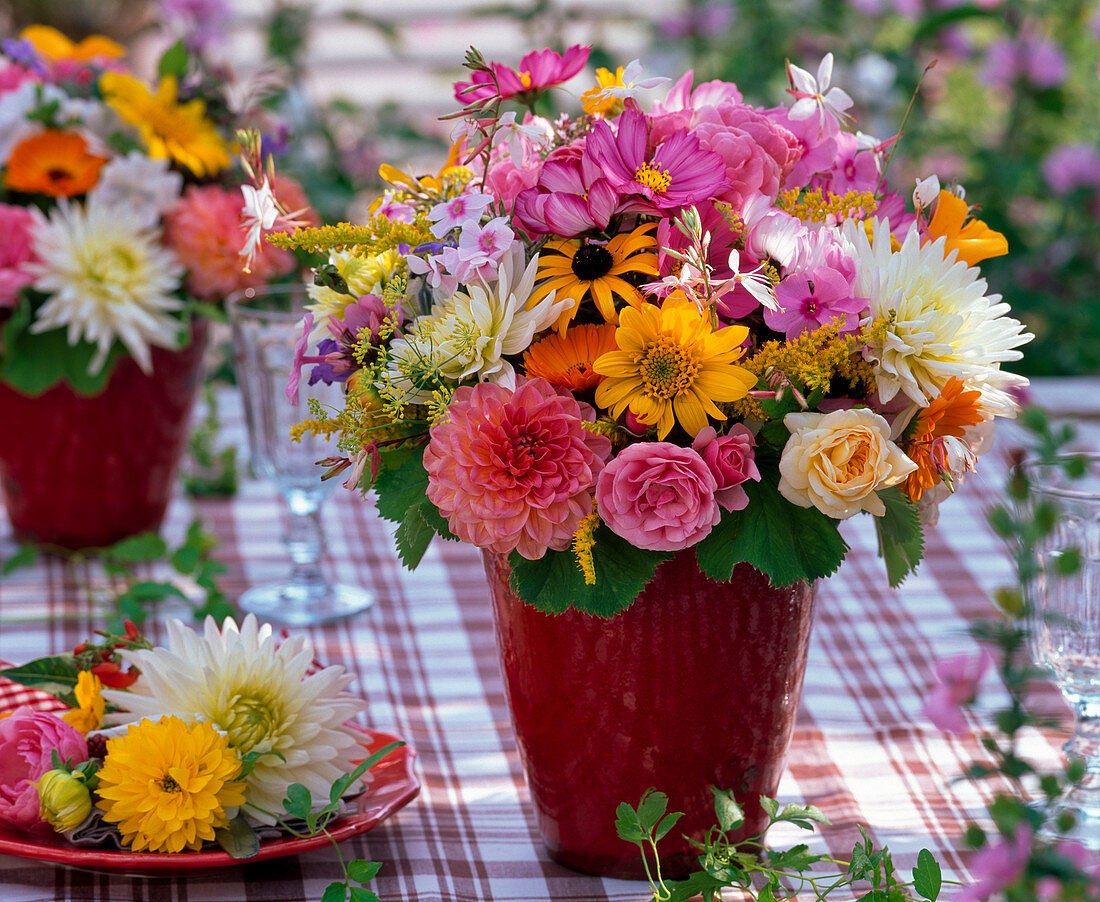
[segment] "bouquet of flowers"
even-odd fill
[[[0,44],[0,380],[33,396],[65,378],[82,395],[100,391],[119,356],[129,354],[146,373],[152,369],[151,347],[178,348],[190,342],[190,316],[236,290],[288,276],[299,268],[293,254],[271,247],[252,258],[249,272],[242,271],[242,173],[232,165],[236,152],[232,128],[247,117],[230,96],[228,73],[212,70],[178,43],[160,57],[158,82],[148,85],[123,63],[124,48],[104,37],[91,37],[76,44],[51,28],[35,26]],[[299,208],[306,204],[297,184],[285,178],[279,186]]]
[[[288,811],[315,827],[341,811],[341,800],[392,747],[367,757],[361,732],[346,723],[367,704],[346,691],[353,678],[338,666],[319,668],[304,636],[279,640],[269,625],[260,626],[251,614],[239,625],[227,618],[220,631],[211,617],[200,636],[178,620],[170,621],[168,646],[152,647],[128,621],[124,635],[101,634],[101,641],[80,643],[71,654],[49,657],[0,672],[2,676],[51,693],[63,702],[50,711],[24,706],[0,715],[0,822],[41,837],[59,833],[77,844],[98,845],[106,841],[135,852],[197,851],[217,841],[238,858],[257,846],[242,840],[282,826],[295,831]]]
[[[645,78],[638,61],[612,72],[600,68],[578,115],[543,116],[547,91],[580,72],[589,51],[577,45],[561,55],[547,50],[526,55],[516,70],[469,52],[470,80],[456,85],[460,139],[439,175],[418,178],[384,165],[391,189],[375,203],[371,220],[271,236],[274,245],[329,254],[317,271],[298,356],[314,380],[345,382],[344,410],[318,410],[300,429],[337,435],[342,455],[330,459],[328,476],[349,469],[346,486],[373,485],[381,514],[398,522],[397,545],[406,564],[415,565],[436,532],[508,557],[517,596],[546,611],[577,609],[608,616],[630,604],[665,558],[691,548],[704,574],[728,581],[737,562],[748,562],[780,586],[831,575],[846,556],[840,523],[862,512],[874,518],[890,579],[896,585],[921,560],[923,528],[988,446],[996,416],[1014,416],[1013,390],[1026,382],[1001,368],[1030,337],[976,268],[981,259],[1008,252],[1005,239],[975,218],[960,188],[942,191],[934,176],[917,184],[912,208],[884,182],[893,142],[851,131],[848,94],[831,84],[832,55],[813,73],[788,64],[791,105],[765,109],[746,104],[734,83],[695,84],[689,71],[646,111],[638,96],[669,79]]]

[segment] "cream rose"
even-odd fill
[[[801,507],[814,507],[834,519],[846,519],[864,510],[879,517],[885,513],[885,506],[875,491],[901,482],[916,466],[890,439],[890,426],[883,417],[866,408],[833,411],[826,414],[812,412],[788,414],[783,421],[792,434],[783,451],[779,466],[781,477],[778,488],[786,499]]]

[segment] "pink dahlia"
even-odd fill
[[[565,550],[582,519],[590,513],[592,490],[612,448],[608,439],[585,430],[581,423],[595,419],[593,410],[540,378],[522,383],[514,392],[492,382],[458,388],[454,395],[446,419],[433,426],[423,461],[429,477],[427,496],[447,519],[450,530],[462,540],[497,553],[517,552],[531,560],[541,558],[548,549]]]
[[[0,720],[0,820],[31,832],[52,833],[52,829],[41,817],[36,781],[45,773],[53,768],[52,753],[56,750],[61,760],[76,765],[88,759],[87,742],[82,734],[54,714],[34,710],[25,706],[16,709],[11,715]]]
[[[193,186],[188,187],[173,209],[165,217],[165,241],[188,271],[185,283],[188,291],[199,300],[218,301],[237,291],[263,284],[293,271],[296,259],[289,251],[264,244],[256,254],[250,272],[244,272],[241,251],[247,235],[242,231],[241,198],[239,190],[228,191],[217,185]]]
[[[474,71],[470,82],[455,82],[454,91],[456,99],[465,105],[478,100],[504,99],[515,98],[522,103],[529,104],[545,90],[569,80],[581,70],[589,56],[590,48],[578,44],[567,49],[563,55],[548,49],[528,53],[521,60],[516,70],[495,62],[488,64],[492,72]]]
[[[639,548],[662,551],[677,551],[691,546],[702,540],[720,520],[721,514],[715,495],[719,485],[710,467],[696,451],[666,442],[640,442],[626,447],[605,467],[597,482],[596,497],[599,516],[613,532]]]
[[[28,209],[0,203],[0,308],[14,306],[22,288],[34,281],[35,277],[26,271],[26,265],[37,260],[34,250],[32,231],[34,219]]]

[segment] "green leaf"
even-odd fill
[[[373,489],[376,495],[376,507],[381,516],[392,521],[401,523],[409,509],[418,506],[425,500],[428,484],[427,473],[423,465],[424,447],[412,449],[403,449],[381,452],[382,466],[373,484]]]
[[[885,560],[890,587],[897,588],[908,574],[915,570],[923,555],[923,534],[917,505],[907,499],[898,486],[878,491],[878,497],[884,502],[886,511],[883,517],[874,517],[878,541],[879,555]]]
[[[379,898],[373,891],[361,886],[349,886],[349,893],[350,902],[380,902]]]
[[[7,576],[19,569],[33,565],[36,561],[38,557],[38,550],[34,545],[26,544],[19,547],[16,552],[5,560],[0,570],[0,576]]]
[[[744,814],[732,791],[719,789],[713,785],[711,788],[714,798],[717,821],[721,829],[726,832],[736,829],[744,823]]]
[[[161,56],[158,63],[158,78],[170,76],[181,78],[186,74],[189,60],[189,55],[182,38],[166,50]]]
[[[235,859],[244,859],[249,858],[257,854],[259,850],[259,841],[258,837],[244,816],[238,815],[225,827],[215,829],[215,839],[220,847]]]
[[[662,792],[649,789],[643,795],[639,803],[637,813],[640,824],[649,834],[665,814],[667,810],[668,796]]]
[[[593,548],[594,584],[587,584],[573,551],[548,551],[540,560],[530,561],[514,552],[508,557],[511,568],[511,588],[520,599],[546,613],[561,613],[570,608],[599,617],[610,617],[629,606],[653,576],[658,565],[671,555],[665,553],[648,551],[637,548],[602,525],[596,530],[596,540]]]
[[[745,510],[725,513],[721,521],[696,548],[700,569],[717,582],[730,580],[737,562],[746,562],[767,575],[774,586],[789,586],[801,580],[809,582],[836,573],[849,548],[839,533],[838,523],[814,508],[802,508],[788,502],[777,490],[778,472],[764,472],[771,467],[761,465],[762,477],[760,482],[743,483],[749,502]]]
[[[49,693],[71,705],[75,705],[75,698],[73,694],[80,670],[71,655],[60,655],[40,658],[17,666],[0,670],[0,675],[14,682]]]
[[[797,823],[804,820],[829,825],[830,821],[820,809],[812,805],[804,806],[789,802],[778,814],[776,818]],[[813,829],[807,825],[805,829]]]
[[[827,856],[811,853],[807,845],[799,844],[788,849],[775,851],[769,850],[767,854],[770,866],[776,869],[785,869],[790,871],[799,872],[807,870]]]
[[[130,586],[125,593],[141,601],[151,601],[162,600],[168,597],[186,598],[183,592],[175,586],[169,583],[149,581],[140,581]]]
[[[322,895],[320,902],[347,902],[349,887],[343,882],[333,882],[327,886]]]
[[[352,860],[348,865],[347,872],[349,877],[359,883],[367,883],[378,873],[383,866],[381,862],[370,862],[363,860]]]
[[[357,780],[368,770],[396,749],[405,745],[403,741],[398,740],[388,744],[370,755],[351,772],[342,775],[334,781],[330,790],[330,802],[336,802],[345,794],[352,783]]]
[[[913,870],[913,885],[916,892],[923,898],[932,902],[936,902],[942,885],[942,874],[940,866],[931,852],[927,849],[923,849],[918,854],[917,865]]]
[[[417,567],[436,533],[425,517],[423,508],[428,507],[435,509],[429,499],[423,498],[420,504],[408,508],[396,532],[395,541],[397,552],[404,566],[411,570]]]
[[[684,812],[671,812],[659,821],[654,830],[653,837],[655,842],[660,840],[667,835],[674,826],[683,816]]]
[[[105,556],[117,560],[131,563],[150,562],[162,559],[167,553],[167,546],[163,539],[155,533],[147,532],[123,539],[105,550]]]
[[[762,795],[759,799],[759,803],[761,807],[770,819],[774,820],[779,812],[779,805],[778,801]]]
[[[283,806],[287,813],[294,817],[307,820],[312,808],[312,798],[310,792],[304,785],[296,783],[290,785],[287,790],[287,795],[283,802]]]
[[[646,842],[649,836],[648,831],[642,827],[637,811],[626,802],[621,802],[616,809],[616,819],[615,826],[618,837],[626,842],[641,843]]]

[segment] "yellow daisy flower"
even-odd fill
[[[85,735],[100,727],[105,711],[105,701],[102,695],[102,684],[99,677],[89,671],[80,671],[74,691],[78,706],[62,714],[62,720]]]
[[[652,305],[623,309],[616,335],[617,350],[602,355],[593,363],[596,372],[606,377],[596,389],[595,402],[616,418],[627,408],[645,424],[657,426],[659,440],[665,438],[677,421],[692,438],[709,423],[708,416],[722,421],[727,417],[716,405],[742,399],[757,381],[757,377],[734,362],[741,358],[749,329],[743,326],[731,326],[713,331],[708,318],[684,297],[672,295],[659,307]]]
[[[117,824],[124,844],[133,850],[176,853],[186,849],[197,852],[205,841],[214,840],[214,829],[228,825],[227,808],[245,804],[244,783],[233,780],[242,770],[236,751],[228,747],[228,739],[206,722],[187,723],[176,717],[166,716],[155,722],[144,720],[130,726],[126,734],[107,740],[105,763],[98,773],[99,781],[97,806],[104,812],[103,820]]]
[[[574,303],[563,310],[555,325],[559,333],[563,333],[585,299],[592,298],[606,322],[619,322],[614,299],[633,305],[644,304],[638,290],[623,277],[632,273],[652,276],[658,276],[657,245],[652,233],[656,223],[646,223],[627,233],[620,233],[604,244],[581,239],[549,241],[539,255],[538,276],[541,281],[528,302],[528,310],[556,289],[558,299],[571,298]]]
[[[616,97],[597,97],[603,90],[610,87],[623,87],[624,68],[620,66],[614,73],[606,68],[601,67],[596,70],[597,85],[582,94],[581,99],[583,111],[587,114],[609,119],[621,112],[624,106],[623,100]]]
[[[228,144],[217,132],[213,123],[205,117],[205,102],[197,98],[181,104],[177,102],[178,86],[174,75],[161,78],[154,95],[143,81],[126,74],[112,71],[103,73],[99,81],[105,102],[115,110],[122,119],[137,128],[152,157],[170,159],[186,167],[197,177],[212,176],[230,165],[230,156]]]

